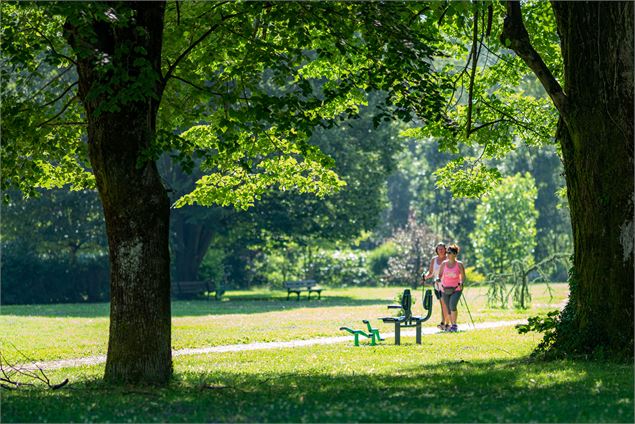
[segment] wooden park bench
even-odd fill
[[[388,309],[401,309],[405,312],[403,315],[396,317],[385,317],[379,318],[385,323],[394,323],[395,327],[395,345],[400,345],[400,330],[404,327],[416,327],[416,343],[421,345],[421,324],[429,319],[431,315],[433,302],[432,297],[432,293],[430,289],[426,290],[423,301],[423,307],[427,312],[426,317],[416,316],[412,316],[412,297],[409,289],[405,289],[402,295],[401,302],[400,304],[392,305],[388,305]]]
[[[216,300],[219,300],[225,291],[225,287],[213,288],[211,282],[204,280],[198,281],[172,281],[171,290],[173,296],[178,299],[191,299],[204,294],[214,292],[214,296]],[[205,297],[209,300],[209,295]]]
[[[310,299],[311,293],[314,292],[318,294],[318,299],[321,299],[321,292],[323,289],[317,286],[316,282],[313,280],[299,280],[297,281],[284,281],[284,288],[286,288],[288,292],[287,295],[287,301],[291,293],[297,294],[297,300],[301,299],[300,298],[300,294],[303,290],[308,292],[308,299]]]

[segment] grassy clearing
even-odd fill
[[[254,342],[283,341],[340,335],[339,327],[343,325],[362,328],[361,320],[368,319],[384,331],[392,331],[390,326],[382,323],[376,318],[393,314],[385,308],[401,290],[397,288],[326,289],[321,300],[307,301],[304,294],[301,301],[286,301],[286,292],[261,290],[229,292],[224,301],[173,301],[173,326],[172,341],[174,349],[192,348]],[[22,361],[18,350],[36,361],[75,358],[105,354],[107,349],[109,304],[72,304],[60,305],[5,306],[1,308],[0,322],[2,333],[3,354],[11,361]],[[566,284],[551,284],[555,295],[551,300],[544,285],[534,285],[532,289],[534,307],[528,310],[490,309],[486,307],[485,287],[477,287],[466,290],[467,300],[474,322],[481,322],[520,319],[554,309],[566,299],[568,288]],[[434,327],[439,320],[439,307],[435,300],[432,317],[425,325]],[[415,293],[414,313],[421,313],[421,289]],[[459,322],[468,322],[469,318],[460,304]]]
[[[413,337],[403,337],[401,346],[394,346],[391,339],[377,347],[365,345],[356,348],[349,342],[333,345],[175,357],[175,380],[166,388],[110,386],[101,382],[104,364],[47,371],[54,384],[68,377],[71,383],[57,392],[37,386],[11,391],[3,390],[0,422],[418,422],[633,422],[633,364],[575,361],[535,362],[527,358],[540,339],[540,334],[519,334],[511,327],[493,329],[424,336],[423,345],[415,345]],[[387,313],[386,306],[400,290],[392,288],[328,290],[321,302],[287,302],[281,292],[233,292],[222,302],[173,302],[173,347],[179,348],[340,335],[339,325],[361,326],[361,319],[371,318],[385,331],[392,330],[375,319]],[[106,353],[108,304],[94,305],[57,305],[2,308],[3,354],[12,354],[12,344],[35,359],[59,359]],[[527,311],[487,309],[483,289],[470,288],[467,300],[476,322],[519,319],[554,309],[567,298],[567,285],[554,285],[556,296],[551,300],[542,285],[532,287],[534,308]],[[438,305],[428,326],[437,323]],[[462,322],[467,322],[467,315],[462,311]],[[422,311],[418,302],[414,311]]]
[[[168,388],[131,387],[117,388],[106,385],[99,380],[104,366],[65,369],[48,372],[54,382],[70,377],[71,384],[58,392],[36,387],[2,393],[2,422],[363,422],[633,422],[633,365],[577,361],[533,362],[528,360],[528,355],[539,340],[537,335],[519,335],[510,327],[496,329],[425,336],[423,346],[415,345],[413,338],[406,338],[402,347],[385,343],[378,347],[362,346],[355,349],[350,342],[336,345],[181,357],[175,359],[175,380]]]

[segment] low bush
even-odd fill
[[[367,257],[367,261],[370,272],[379,279],[385,272],[388,268],[390,258],[394,257],[398,254],[398,250],[396,246],[393,242],[387,242],[368,252]]]
[[[469,266],[465,268],[466,277],[468,284],[473,285],[481,285],[485,283],[486,282],[486,278],[484,275],[477,271],[475,267]]]
[[[315,279],[324,284],[334,287],[367,286],[373,286],[377,285],[377,280],[369,271],[365,252],[361,251],[322,251],[313,257],[312,267]]]
[[[1,298],[2,304],[35,304],[89,302],[107,301],[109,297],[109,272],[108,257],[104,255],[78,255],[73,264],[67,256],[49,256],[39,255],[25,245],[18,243],[5,243],[2,247],[2,260]]]

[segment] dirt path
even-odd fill
[[[172,352],[174,357],[189,355],[235,352],[243,351],[288,348],[317,345],[325,345],[352,341],[354,336],[345,336],[329,337],[301,340],[296,340],[281,342],[263,342],[217,346],[200,348],[194,348],[175,350]],[[20,368],[33,370],[39,368],[47,370],[100,364],[106,362],[106,355],[98,355],[89,357],[72,359],[37,362],[31,365],[24,364]],[[510,326],[522,323],[526,323],[526,320],[515,320],[513,321],[505,321],[478,323],[473,327],[469,324],[463,324],[459,325],[459,330],[463,331],[475,329],[485,329]],[[434,334],[440,332],[437,328],[431,327],[422,328],[422,334]],[[402,336],[412,336],[416,334],[414,330],[402,331]],[[394,332],[382,333],[383,338],[394,338]]]

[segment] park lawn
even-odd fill
[[[224,301],[173,301],[173,319],[172,346],[177,349],[257,342],[282,341],[341,335],[340,326],[362,328],[361,320],[368,319],[383,331],[391,331],[391,326],[381,323],[377,318],[395,313],[386,309],[386,305],[392,303],[401,288],[362,288],[326,289],[321,300],[306,301],[306,295],[298,302],[294,300],[287,301],[285,292],[260,290],[229,292]],[[107,349],[108,331],[108,303],[91,304],[2,306],[0,318],[2,354],[10,362],[24,362],[24,356],[35,361],[78,358],[105,354]],[[523,319],[561,307],[568,294],[568,286],[564,284],[551,284],[555,296],[551,299],[544,284],[532,285],[533,307],[525,310],[488,308],[486,304],[486,287],[471,287],[466,290],[467,302],[475,323],[480,322]],[[439,306],[435,299],[431,319],[424,324],[435,327],[439,320]],[[421,289],[414,293],[415,299],[414,312],[421,315]],[[469,322],[469,317],[460,304],[460,322]]]
[[[356,348],[349,342],[330,345],[175,357],[175,379],[168,387],[112,387],[100,381],[104,365],[52,370],[47,373],[54,384],[68,377],[71,383],[56,392],[40,386],[2,392],[1,422],[526,422],[633,422],[633,364],[564,360],[546,362],[530,360],[529,355],[541,337],[535,334],[519,334],[511,327],[493,329],[426,335],[422,345],[415,345],[412,337],[405,337],[401,346],[392,345],[390,340],[374,348],[366,344]]]

